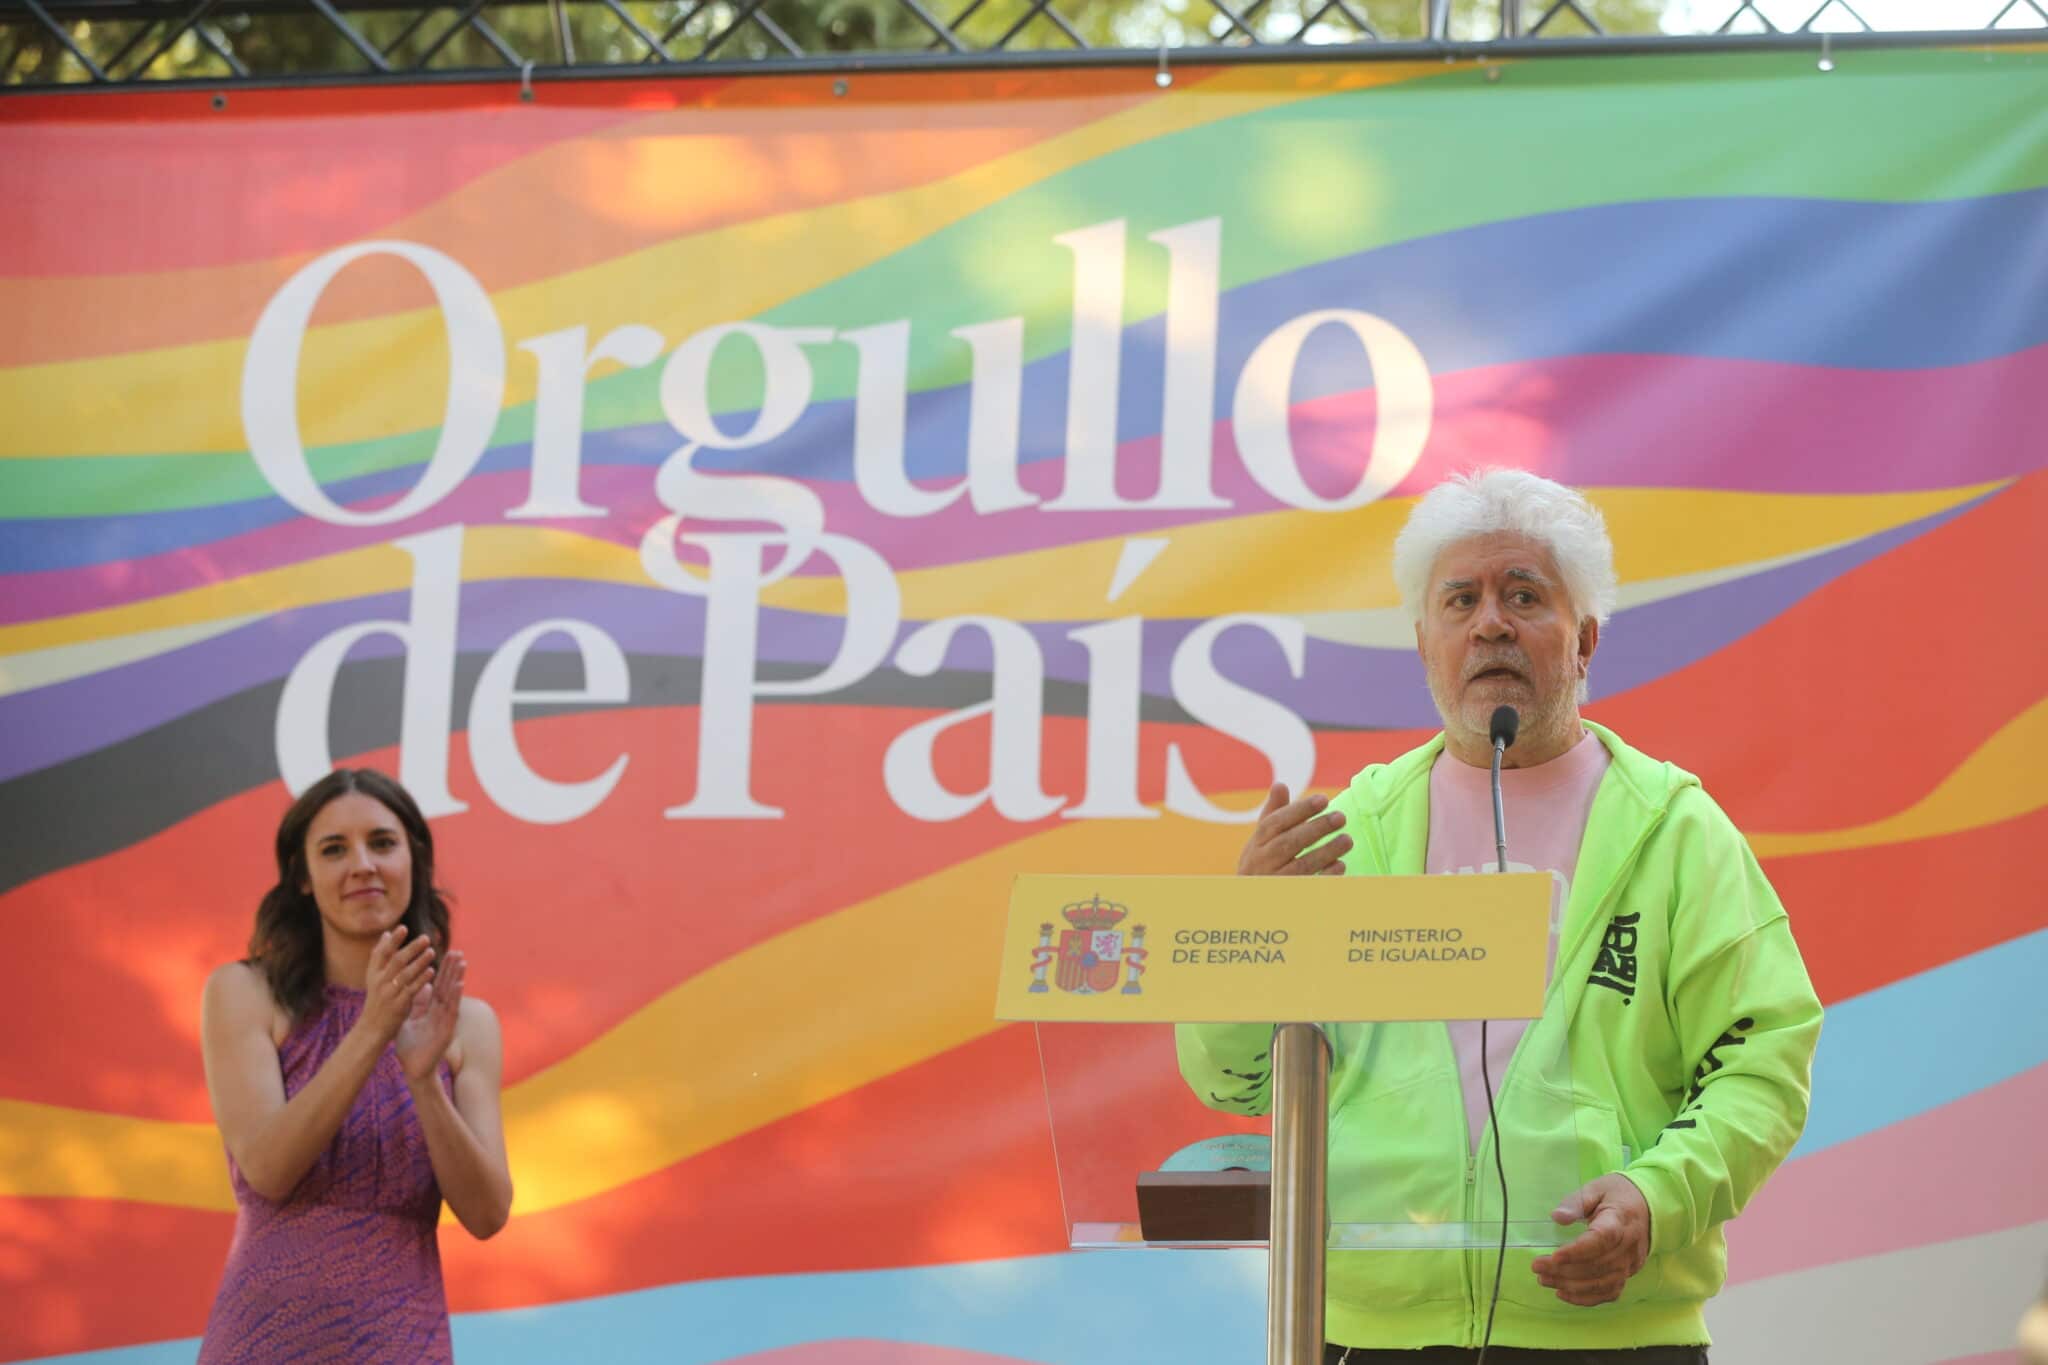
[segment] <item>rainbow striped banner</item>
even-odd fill
[[[199,984],[243,947],[288,792],[337,761],[398,770],[434,816],[472,983],[504,1020],[516,1218],[492,1243],[446,1239],[458,1348],[466,1360],[938,1365],[1244,1360],[1260,1350],[1263,1268],[1257,1257],[1069,1254],[1031,1033],[993,1020],[990,988],[1009,881],[1019,871],[1223,872],[1268,781],[1329,787],[1419,741],[1436,723],[1387,569],[1391,537],[1417,493],[1455,468],[1512,463],[1587,488],[1615,531],[1623,596],[1593,670],[1591,715],[1700,774],[1764,858],[1830,1010],[1803,1144],[1731,1233],[1733,1281],[1710,1315],[1723,1349],[1743,1361],[1901,1365],[2002,1357],[2047,1252],[2048,882],[2048,636],[2037,583],[2048,497],[2048,47],[1854,52],[1824,74],[1798,54],[1187,68],[1162,90],[1149,69],[722,79],[545,86],[530,104],[488,87],[9,98],[0,240],[0,924],[0,1360],[190,1361],[234,1218],[198,1057]],[[1179,1095],[1171,1056],[1138,1047],[1106,1073],[1136,1108]]]

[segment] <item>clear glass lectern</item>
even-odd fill
[[[1552,1221],[1550,1211],[1595,1174],[1616,1168],[1616,1136],[1575,1106],[1563,1030],[1555,1019],[1529,1021],[1507,1076],[1494,1075],[1494,1109],[1501,1123],[1500,1170],[1480,1098],[1480,1139],[1446,1119],[1446,1087],[1458,1087],[1450,1033],[1442,1022],[1325,1024],[1331,1048],[1327,1185],[1328,1247],[1331,1251],[1498,1247],[1503,1237],[1501,1174],[1506,1174],[1507,1245],[1549,1247],[1576,1234]],[[1272,1120],[1204,1103],[1180,1072],[1173,1024],[1038,1023],[1037,1036],[1062,1204],[1071,1244],[1077,1249],[1196,1248],[1266,1245]],[[1196,1025],[1228,1042],[1259,1036],[1259,1025]],[[1367,1084],[1375,1071],[1404,1076],[1433,1070],[1436,1080],[1381,1086]],[[1271,1034],[1266,1044],[1249,1043],[1247,1076],[1257,1077]]]

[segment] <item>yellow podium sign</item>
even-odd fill
[[[1056,1022],[1322,1022],[1534,1018],[1542,1012],[1553,879],[1542,873],[1496,875],[1345,877],[1129,876],[1020,875],[1013,884],[997,994],[997,1019]]]

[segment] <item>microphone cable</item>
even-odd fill
[[[1501,1133],[1498,1125],[1487,1055],[1487,1021],[1482,1021],[1481,1044],[1482,1076],[1486,1085],[1489,1123],[1493,1130],[1496,1167],[1502,1201],[1501,1232],[1495,1275],[1482,1341],[1476,1365],[1484,1365],[1488,1351],[1502,1283],[1509,1222],[1507,1189],[1501,1151]]]
[[[1502,1154],[1502,1140],[1490,1071],[1488,1039],[1489,1021],[1481,1020],[1480,1058],[1502,1206],[1500,1238],[1494,1280],[1476,1365],[1485,1365],[1502,1283],[1509,1226],[1509,1199]],[[1496,838],[1497,872],[1507,872],[1504,804],[1501,792],[1501,768],[1504,751],[1514,743],[1519,725],[1519,714],[1512,706],[1497,706],[1490,719],[1491,759],[1491,785]]]

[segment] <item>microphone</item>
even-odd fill
[[[1490,738],[1492,750],[1491,775],[1491,790],[1496,839],[1497,871],[1506,873],[1504,812],[1500,775],[1504,751],[1515,743],[1519,722],[1519,713],[1513,706],[1501,705],[1495,709],[1490,718]]]

